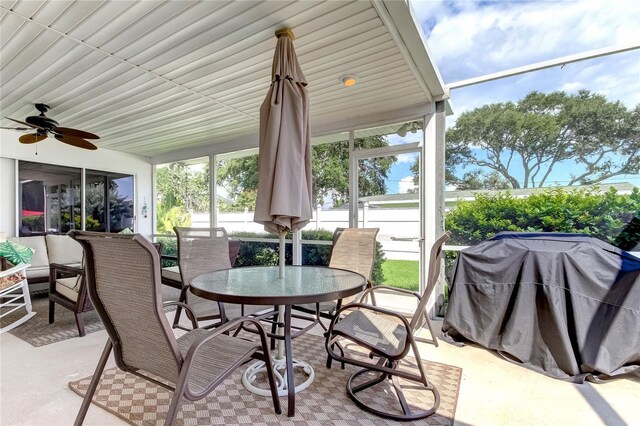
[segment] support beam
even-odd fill
[[[559,66],[563,66],[567,64],[624,52],[632,50],[640,49],[640,44],[636,43],[619,46],[614,46],[562,57],[547,61],[532,64],[468,79],[456,82],[446,85],[450,90],[469,86],[509,77],[535,71]]]
[[[420,164],[420,199],[421,231],[422,240],[420,249],[421,263],[420,275],[421,289],[425,285],[428,272],[428,258],[431,245],[444,233],[444,186],[445,152],[446,106],[444,101],[438,101],[433,104],[434,112],[424,116],[424,144]],[[435,316],[437,307],[435,302],[443,292],[443,285],[442,280],[436,287],[435,291],[431,294],[427,303],[427,309],[431,317]]]

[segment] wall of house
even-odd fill
[[[15,159],[66,166],[130,174],[135,176],[136,231],[148,237],[152,235],[152,216],[150,207],[146,218],[141,215],[141,211],[144,201],[150,206],[152,198],[152,166],[149,159],[107,149],[99,149],[95,151],[90,151],[70,146],[51,138],[33,145],[20,144],[17,139],[21,134],[14,131],[0,130],[0,231],[10,236],[16,236]]]

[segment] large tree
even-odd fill
[[[156,177],[156,189],[158,194],[160,209],[166,211],[177,206],[182,207],[187,211],[195,211],[197,212],[208,211],[209,207],[209,181],[208,166],[205,166],[201,169],[197,169],[181,162],[176,162],[164,167],[158,167]]]
[[[190,212],[204,212],[209,210],[209,171],[208,164],[201,168],[195,168],[181,162],[176,162],[157,169],[156,178],[156,189],[158,194],[157,213],[157,233],[171,233],[174,226],[190,226]]]
[[[532,92],[520,101],[490,104],[462,113],[453,127],[445,134],[449,166],[477,166],[464,179],[456,178],[451,183],[462,184],[471,190],[473,186],[502,188],[506,181],[511,188],[544,187],[555,168],[565,166],[568,159],[575,163],[568,185],[591,184],[622,174],[635,174],[640,172],[640,104],[631,110],[618,101],[610,102],[602,95],[583,90],[572,96],[564,92],[541,93]]]
[[[313,174],[313,189],[314,205],[320,205],[324,203],[325,198],[331,198],[335,207],[348,202],[348,175],[349,163],[348,142],[344,141],[313,146],[312,162]],[[246,208],[253,210],[255,205],[256,191],[258,184],[258,155],[253,155],[240,158],[221,161],[218,167],[218,178],[220,185],[226,189],[231,200],[229,204],[221,203],[221,210],[236,210]],[[386,180],[391,167],[398,158],[394,156],[362,160],[359,165],[359,188],[360,196],[382,194],[386,192]],[[357,148],[364,149],[387,146],[388,143],[384,137],[376,136],[356,139],[355,143]]]

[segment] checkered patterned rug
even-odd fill
[[[381,418],[360,409],[348,397],[345,390],[347,379],[357,368],[347,365],[343,371],[335,361],[331,369],[325,368],[326,354],[322,337],[306,334],[293,341],[294,355],[310,363],[315,369],[315,379],[310,387],[296,395],[296,416],[291,418],[286,417],[287,397],[281,397],[283,415],[275,415],[270,397],[257,396],[247,391],[241,383],[241,375],[246,367],[241,367],[219,387],[207,397],[194,403],[183,399],[177,420],[178,424],[191,425],[298,425],[383,425],[400,423]],[[105,371],[92,403],[135,425],[154,425],[163,423],[172,393],[156,385],[115,368]],[[437,412],[426,419],[402,424],[439,425],[453,425],[462,368],[439,363],[423,361],[430,379],[440,392],[442,402]],[[430,392],[422,391],[408,383],[404,387],[409,404],[414,407],[426,407],[433,401]],[[393,391],[385,385],[378,385],[359,394],[364,399],[368,398],[375,404],[385,404],[385,394]],[[81,396],[85,395],[91,376],[69,383],[69,387]]]

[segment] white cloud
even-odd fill
[[[454,1],[445,3],[441,2],[412,0],[412,5],[427,37],[429,47],[446,83],[519,66],[603,47],[637,41],[640,4],[637,0],[603,1],[596,0],[519,2],[511,1],[484,3]]]
[[[417,188],[416,187],[413,182],[413,176],[408,176],[403,178],[398,182],[398,193],[406,193],[411,189]]]
[[[417,153],[403,153],[405,154],[401,154],[397,155],[397,163],[408,163],[413,164],[418,155]]]
[[[580,82],[568,82],[564,84],[563,84],[561,88],[561,90],[569,92],[574,92],[576,91],[584,88],[584,84]]]

